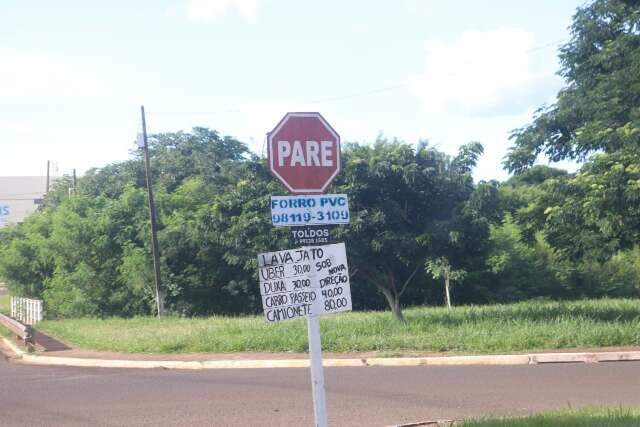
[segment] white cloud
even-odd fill
[[[147,127],[150,133],[163,132],[173,132],[181,129],[189,132],[193,126],[202,126],[214,129],[222,134],[234,137],[248,144],[250,150],[256,154],[266,156],[266,134],[274,128],[287,112],[298,111],[320,111],[325,118],[337,131],[344,142],[351,141],[372,141],[380,130],[377,126],[373,128],[367,124],[366,118],[362,115],[346,113],[329,104],[301,102],[285,98],[280,99],[244,100],[236,107],[231,107],[208,113],[192,113],[176,115],[166,115],[150,112],[147,118]]]
[[[248,143],[249,147],[254,153],[266,156],[266,134],[274,129],[287,112],[312,112],[319,111],[338,133],[343,143],[349,141],[362,141],[375,139],[379,130],[371,128],[353,115],[337,113],[330,105],[311,103],[304,103],[284,100],[273,101],[250,102],[244,105],[234,129],[229,129],[231,134]]]
[[[3,130],[2,150],[0,154],[0,173],[5,176],[20,175],[45,175],[47,160],[52,160],[57,162],[59,174],[69,173],[75,167],[80,175],[92,167],[101,167],[111,162],[128,159],[128,150],[134,147],[135,128],[121,127],[85,127],[80,123],[65,123],[61,126],[35,126],[31,123],[26,122],[18,123],[0,120],[0,126]]]
[[[52,97],[91,96],[104,96],[109,95],[108,85],[102,81],[88,68],[54,56],[5,48],[0,48],[0,93],[4,99],[11,98],[18,100]]]
[[[251,22],[255,22],[257,11],[257,0],[190,0],[188,7],[188,15],[190,19],[200,21],[205,21],[222,16],[229,12],[233,11],[237,13],[245,19]]]
[[[488,32],[474,31],[464,32],[458,40],[451,44],[447,44],[433,40],[426,40],[425,45],[427,53],[425,74],[412,80],[412,89],[423,101],[426,112],[443,112],[449,110],[461,110],[469,112],[479,112],[499,108],[509,94],[513,100],[514,92],[531,82],[534,77],[530,69],[529,55],[533,42],[533,36],[524,30],[516,29],[502,29]]]

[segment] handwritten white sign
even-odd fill
[[[261,292],[265,319],[270,322],[282,321],[302,317],[332,314],[352,310],[352,305],[346,252],[344,243],[287,250],[260,254],[258,260]]]

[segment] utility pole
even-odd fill
[[[149,205],[151,227],[152,247],[154,270],[157,312],[159,318],[162,316],[164,311],[163,302],[160,296],[161,276],[160,278],[160,259],[157,235],[157,225],[155,205],[153,194],[150,167],[150,161],[149,156],[145,113],[144,106],[141,106],[142,127],[143,139],[143,147],[145,163],[145,171]]]
[[[50,186],[50,160],[47,160],[47,164],[46,183],[46,190],[45,194],[48,194]]]
[[[74,167],[73,172],[73,194],[75,195],[77,191],[77,179],[76,170]]]

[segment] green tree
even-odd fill
[[[174,191],[185,180],[196,176],[201,177],[207,182],[222,187],[229,183],[229,169],[233,169],[235,164],[248,157],[248,150],[245,144],[231,137],[222,137],[215,131],[207,128],[195,127],[190,133],[182,132],[156,134],[149,137],[150,152],[154,181],[170,192]],[[138,159],[142,162],[140,152],[134,152]]]
[[[483,232],[471,225],[475,210],[463,211],[474,187],[470,172],[482,150],[481,144],[471,143],[461,148],[459,155],[452,159],[422,142],[416,148],[396,140],[380,139],[371,145],[348,144],[344,150],[344,169],[338,181],[336,191],[349,194],[351,221],[348,227],[341,227],[336,234],[347,242],[352,273],[356,283],[372,283],[384,297],[396,319],[403,321],[401,299],[413,281],[424,280],[417,274],[423,269],[427,256],[439,256],[451,252],[459,256],[464,252],[473,253],[473,244],[469,243]]]
[[[445,299],[445,303],[448,309],[451,309],[451,300],[450,291],[451,283],[462,281],[467,274],[466,270],[458,269],[453,269],[447,259],[443,257],[441,257],[434,259],[427,259],[425,266],[425,270],[435,279],[444,279]]]
[[[45,284],[52,274],[55,268],[54,258],[48,240],[51,228],[51,218],[46,212],[38,211],[26,219],[24,223],[18,226],[14,225],[0,230],[0,277],[5,281],[13,295],[40,298],[43,292]]]
[[[133,262],[133,258],[139,260],[140,251],[133,248],[146,248],[148,239],[145,232],[145,199],[143,190],[128,186],[119,199],[111,199],[101,196],[96,198],[81,195],[69,198],[59,205],[51,214],[51,232],[46,241],[53,254],[55,269],[45,283],[44,298],[50,313],[62,317],[89,315],[94,316],[148,314],[152,305],[149,289],[145,289],[131,274],[133,266],[141,267],[139,262]]]
[[[499,219],[498,186],[494,183],[473,184],[471,171],[483,149],[477,142],[464,145],[453,159],[421,142],[416,148],[401,142],[381,139],[371,146],[349,144],[344,151],[344,170],[336,183],[336,191],[349,194],[353,219],[351,225],[337,228],[335,237],[348,243],[355,308],[383,308],[385,300],[397,318],[402,319],[402,301],[420,305],[429,299],[433,286],[414,286],[431,281],[421,272],[427,257],[446,256],[455,268],[473,271],[483,268],[489,225]],[[168,310],[181,315],[257,312],[261,309],[256,254],[288,247],[287,230],[272,227],[269,212],[269,196],[285,192],[270,175],[265,160],[247,154],[245,145],[206,129],[197,128],[192,132],[164,134],[150,137],[159,223],[162,283]],[[150,314],[153,304],[153,280],[146,198],[140,153],[132,153],[138,158],[96,169],[80,179],[77,194],[71,195],[63,185],[53,190],[48,207],[19,226],[2,231],[0,245],[0,274],[20,293],[44,297],[49,313],[62,317]]]
[[[574,259],[578,259],[590,253],[599,260],[616,254],[619,249],[630,248],[640,243],[640,122],[640,3],[636,0],[595,0],[577,10],[571,29],[571,40],[560,49],[561,68],[559,74],[566,79],[567,86],[560,91],[554,104],[540,109],[531,124],[512,133],[514,145],[509,151],[505,164],[510,171],[520,173],[531,167],[539,155],[543,154],[553,161],[572,159],[584,162],[579,172],[574,175],[546,180],[544,196],[539,199],[535,212],[540,213],[546,237],[552,245]]]
[[[544,239],[541,233],[537,233],[531,241],[525,241],[522,230],[512,218],[511,214],[506,213],[503,223],[491,226],[490,237],[490,246],[487,259],[487,266],[491,274],[489,282],[490,286],[488,290],[491,301],[510,302],[541,296],[552,297],[569,296],[571,284],[561,280],[570,268],[553,250]]]
[[[193,178],[186,181],[174,192],[163,194],[160,200],[164,228],[160,233],[160,240],[171,281],[179,292],[169,301],[178,312],[191,314],[236,313],[256,312],[262,308],[257,276],[257,253],[266,251],[282,249],[288,245],[284,239],[286,231],[275,229],[271,224],[269,212],[269,197],[282,191],[279,186],[269,175],[265,163],[256,159],[248,159],[237,164],[227,177],[230,183],[221,190],[201,178]]]

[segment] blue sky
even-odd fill
[[[558,77],[557,46],[568,40],[571,17],[582,1],[564,0],[513,1],[493,0],[300,1],[277,0],[37,1],[2,0],[0,8],[0,175],[44,175],[48,159],[57,161],[58,173],[79,172],[127,158],[139,126],[139,106],[143,103],[149,113],[148,128],[151,133],[205,126],[247,142],[255,153],[264,152],[264,136],[287,111],[320,111],[346,141],[371,142],[381,133],[414,143],[423,138],[451,155],[463,143],[480,140],[486,151],[474,175],[478,179],[506,179],[500,163],[509,145],[508,132],[529,122],[536,107],[553,100],[563,81]]]

